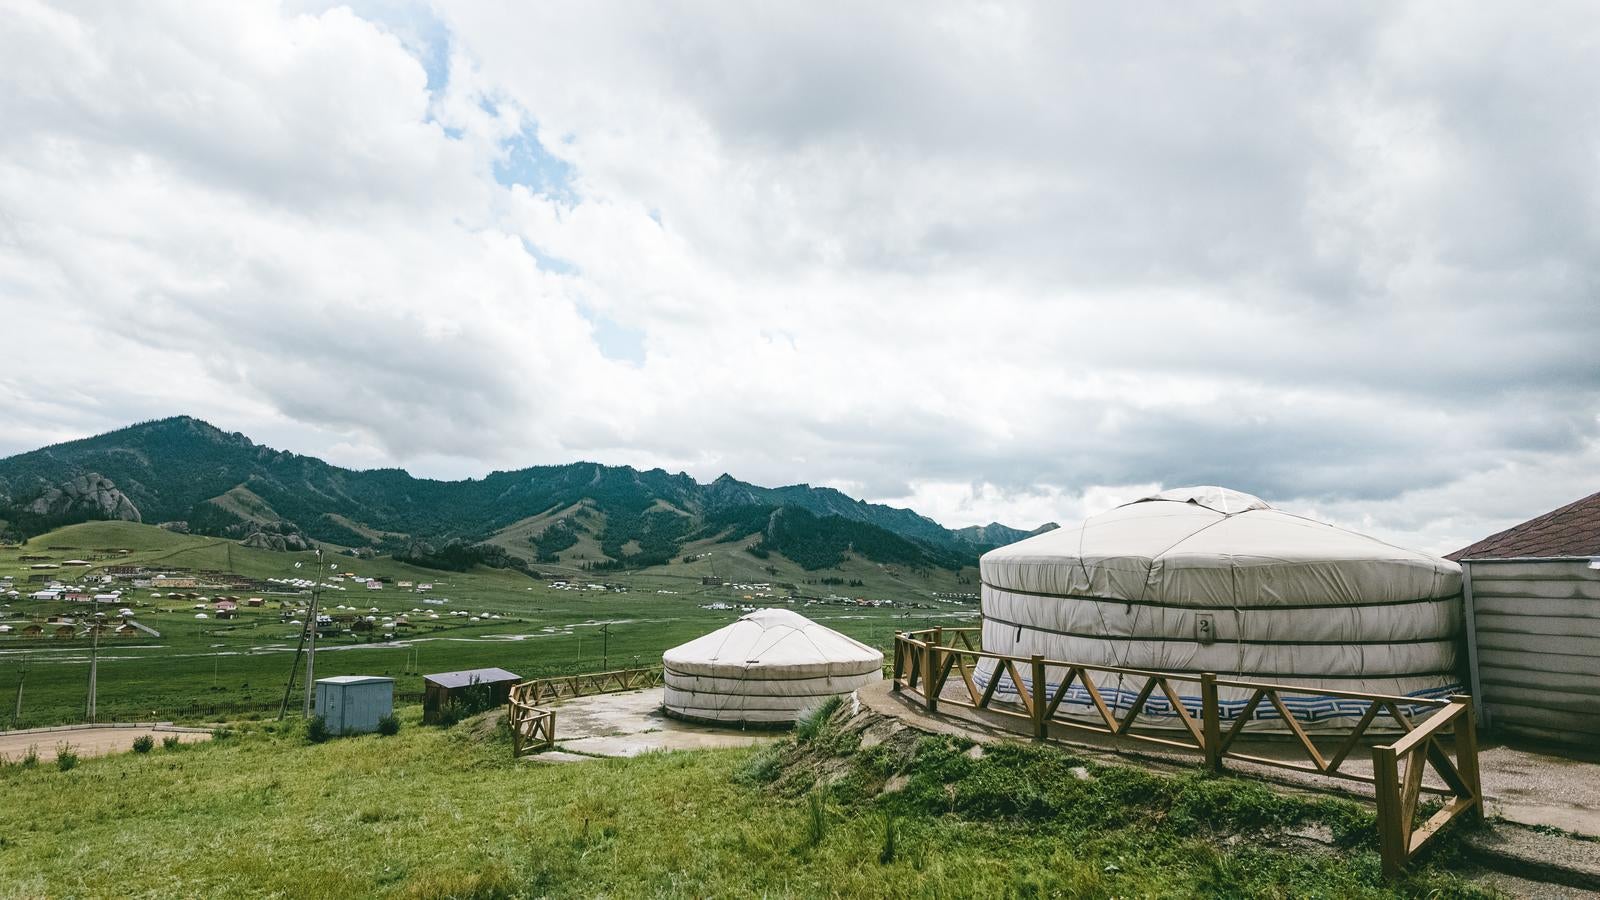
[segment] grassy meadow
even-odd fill
[[[1381,881],[1370,812],[1347,801],[1283,797],[1253,783],[1196,776],[1171,777],[1084,761],[1058,749],[1020,745],[993,746],[980,758],[960,741],[942,737],[863,749],[824,720],[771,748],[662,753],[558,765],[511,761],[504,731],[471,721],[446,729],[421,727],[411,706],[398,736],[353,736],[311,746],[296,725],[251,722],[212,742],[92,759],[60,772],[47,751],[38,766],[0,765],[0,897],[64,896],[523,897],[1168,897],[1187,896],[1300,897],[1482,896],[1473,885],[1425,866],[1395,887]],[[1309,850],[1284,836],[1295,829],[1319,829],[1331,845]]]
[[[419,696],[425,673],[486,666],[503,667],[526,677],[656,664],[663,650],[733,621],[739,611],[701,609],[711,603],[775,605],[778,599],[744,599],[748,591],[701,585],[701,576],[713,573],[737,580],[792,581],[808,596],[844,595],[896,600],[896,608],[794,604],[794,609],[875,646],[888,647],[895,630],[975,615],[975,603],[952,604],[934,599],[932,593],[972,590],[940,570],[915,576],[851,558],[837,570],[807,573],[780,559],[759,561],[731,545],[699,549],[706,557],[641,572],[589,576],[570,567],[542,566],[540,580],[512,570],[478,568],[465,573],[421,569],[384,558],[365,560],[331,555],[328,566],[390,582],[379,592],[346,581],[344,590],[324,590],[322,604],[333,615],[341,604],[378,617],[409,613],[414,625],[389,642],[378,632],[322,639],[317,659],[317,675],[372,674],[395,677],[400,698]],[[282,595],[252,591],[267,601],[265,608],[241,608],[233,621],[194,618],[193,602],[151,597],[151,589],[127,591],[122,605],[136,608],[137,619],[162,635],[102,636],[99,654],[99,721],[169,720],[187,724],[275,715],[294,656],[299,628],[282,622],[277,602],[303,599],[286,586]],[[152,526],[96,521],[58,529],[16,548],[0,548],[0,575],[12,575],[23,598],[0,604],[0,622],[17,628],[52,614],[83,615],[87,604],[30,602],[27,576],[40,571],[73,584],[112,564],[212,569],[261,578],[311,577],[315,555],[250,549],[222,539],[175,534]],[[26,639],[14,633],[0,636],[0,729],[83,721],[90,651],[89,639]],[[552,590],[547,583],[557,577],[627,585],[627,594]],[[96,556],[93,566],[33,571],[23,555],[46,555],[54,562]],[[824,576],[862,581],[858,588],[801,583]],[[399,580],[435,584],[425,595],[393,586]],[[473,623],[448,614],[455,610],[500,616]],[[14,718],[19,681],[22,687],[21,715]],[[443,606],[424,604],[423,598],[449,599]],[[610,621],[608,640],[598,630]]]

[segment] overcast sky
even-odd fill
[[[697,3],[144,3],[0,4],[0,303],[8,331],[0,374],[0,456],[179,412],[353,468],[396,465],[437,478],[584,459],[778,484],[804,481],[919,510],[948,525],[1076,519],[1157,487],[1212,482],[1429,550],[1447,551],[1600,488],[1600,20],[1593,5],[1427,4]]]

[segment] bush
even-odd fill
[[[31,769],[37,767],[39,760],[38,750],[36,745],[30,745],[24,755],[21,759],[20,764],[24,769]]]
[[[136,737],[132,743],[132,748],[134,752],[142,754],[148,753],[154,748],[154,737],[148,734]]]
[[[463,720],[487,711],[500,705],[495,698],[494,692],[489,684],[471,684],[455,692],[451,700],[438,714],[436,722],[442,727],[451,727]]]
[[[306,724],[306,736],[309,743],[319,744],[327,741],[333,736],[324,717],[319,715],[308,720]]]
[[[380,719],[377,724],[378,734],[386,736],[392,736],[398,733],[400,726],[400,722],[397,716],[390,714]]]
[[[70,744],[64,743],[57,746],[56,763],[59,771],[65,772],[75,768],[79,761],[78,755],[71,749]]]
[[[171,751],[177,750],[181,745],[181,740],[179,736],[175,734],[170,734],[162,737],[162,746],[164,750]]]

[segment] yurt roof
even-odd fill
[[[1346,529],[1283,512],[1249,494],[1211,486],[1166,490],[1065,527],[989,552],[981,560],[982,578],[988,588],[1026,593],[1111,598],[1162,605],[1213,607],[1367,604],[1450,596],[1460,591],[1460,570],[1457,564]]]
[[[746,615],[728,626],[666,651],[663,655],[664,665],[688,673],[719,675],[759,674],[765,677],[778,677],[787,672],[818,670],[826,674],[852,674],[882,666],[883,655],[880,651],[791,611],[780,609],[761,609]]]

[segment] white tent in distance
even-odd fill
[[[866,684],[882,679],[882,652],[786,609],[762,609],[744,616],[728,626],[664,652],[664,711],[678,718],[717,724],[780,725],[791,723],[832,696],[848,695]]]

